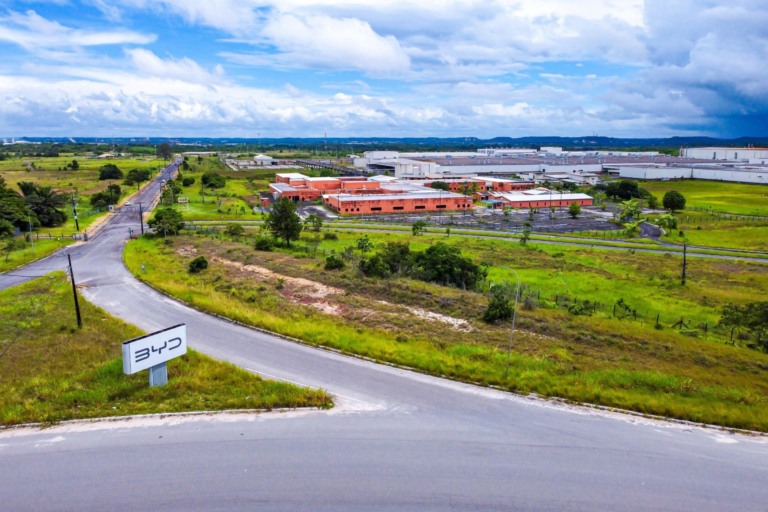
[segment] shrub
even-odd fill
[[[188,187],[194,184],[195,182],[195,178],[193,177],[186,177],[182,179],[182,184],[184,187]]]
[[[375,254],[360,261],[359,268],[366,276],[373,277],[385,278],[389,276],[390,272],[389,266],[379,254]]]
[[[332,232],[326,232],[323,234],[323,238],[326,240],[338,240],[338,236],[336,233]]]
[[[487,308],[483,316],[483,320],[488,323],[494,323],[501,320],[507,320],[512,318],[514,312],[512,303],[506,295],[502,293],[497,293],[492,295]]]
[[[261,251],[272,251],[274,247],[274,241],[269,237],[261,236],[256,239],[255,245],[255,249]]]
[[[197,273],[208,268],[208,263],[207,259],[203,256],[198,256],[192,260],[189,264],[189,273]]]
[[[325,270],[340,270],[344,268],[345,264],[343,260],[339,256],[332,254],[326,258],[325,263]]]

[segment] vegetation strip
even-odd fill
[[[119,356],[122,341],[140,335],[140,331],[81,299],[80,303],[85,321],[82,331],[75,328],[71,300],[71,290],[62,273],[55,274],[0,292],[0,418],[0,424],[7,426],[31,423],[50,424],[68,420],[131,415],[239,409],[250,410],[266,410],[303,407],[329,407],[332,399],[323,391],[303,389],[287,383],[268,381],[228,363],[219,362],[193,351],[168,363],[169,383],[161,387],[148,388],[146,371],[128,377],[122,373],[122,362]]]
[[[458,380],[639,412],[751,430],[768,431],[767,386],[761,376],[768,367],[768,356],[757,351],[727,345],[727,330],[716,327],[717,308],[694,305],[709,277],[728,265],[733,282],[729,294],[706,292],[713,305],[736,296],[748,298],[766,289],[765,274],[755,274],[752,264],[701,261],[689,288],[664,284],[668,272],[678,272],[663,256],[648,255],[641,258],[623,253],[594,255],[595,251],[561,247],[533,248],[504,244],[504,254],[494,240],[462,240],[463,251],[479,262],[494,254],[497,264],[517,268],[525,285],[510,361],[509,378],[504,377],[510,333],[508,323],[490,324],[480,321],[489,299],[483,294],[394,276],[383,279],[361,276],[356,263],[379,251],[385,242],[407,238],[415,251],[435,243],[426,236],[413,237],[384,233],[371,237],[367,254],[355,249],[342,270],[324,270],[322,262],[297,243],[290,253],[254,251],[251,246],[198,236],[158,240],[140,239],[129,244],[125,257],[127,265],[139,278],[195,307],[315,345],[320,345]],[[580,294],[579,309],[585,307],[578,274],[591,275],[583,290],[612,285],[588,301],[603,304],[592,313],[555,307],[551,290],[537,298],[536,288],[568,268],[556,282],[567,281],[570,304],[575,304],[574,292]],[[338,232],[314,251],[343,253],[345,247],[356,247],[359,234]],[[617,290],[628,290],[629,281],[638,289],[624,299],[615,319],[605,304]],[[641,301],[658,305],[663,329],[654,328],[655,317],[637,308]],[[499,267],[490,267],[488,282],[509,282],[510,273]],[[190,275],[186,264],[201,256],[207,259],[209,268]],[[672,327],[677,311],[689,316],[685,321],[690,333]],[[654,268],[652,282],[642,274],[645,267]],[[711,314],[707,333],[703,331],[705,316]],[[466,328],[456,328],[455,320],[466,322]],[[435,313],[438,319],[423,316],[423,311]],[[665,296],[654,297],[661,284]],[[692,329],[701,320],[701,330]],[[557,298],[561,305],[566,292]],[[147,273],[139,271],[143,262]]]

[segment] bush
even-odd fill
[[[114,164],[106,164],[99,169],[99,180],[122,179],[124,175],[122,171]]]
[[[263,251],[272,251],[274,247],[274,241],[268,237],[262,236],[257,238],[254,246],[256,250]]]
[[[194,184],[195,182],[195,178],[193,177],[186,177],[182,179],[182,184],[184,187],[188,187]]]
[[[338,236],[336,233],[332,232],[326,232],[323,234],[323,238],[326,240],[338,240]]]
[[[208,262],[206,258],[202,256],[198,256],[189,263],[189,273],[197,273],[208,268]]]
[[[368,277],[374,277],[385,278],[389,276],[390,272],[389,266],[379,254],[375,254],[367,258],[361,259],[359,266],[360,270]]]
[[[340,270],[344,268],[345,264],[343,260],[338,256],[332,254],[326,258],[325,263],[325,270]]]
[[[483,316],[483,320],[488,323],[494,323],[498,321],[511,319],[514,312],[512,302],[507,298],[505,294],[499,293],[492,295],[487,308]]]
[[[226,182],[224,177],[216,173],[209,172],[204,174],[201,179],[202,183],[208,188],[222,188],[226,186]]]

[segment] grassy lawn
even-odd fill
[[[255,219],[251,205],[258,205],[258,191],[268,189],[269,180],[274,180],[274,172],[266,173],[256,170],[252,171],[236,172],[230,170],[215,157],[207,157],[200,160],[193,158],[188,159],[189,169],[181,171],[182,176],[186,178],[190,177],[195,179],[195,183],[187,187],[183,187],[181,196],[188,199],[188,205],[176,205],[187,220],[246,220]],[[216,172],[227,179],[225,188],[203,190],[201,176],[207,172]]]
[[[513,390],[722,425],[768,431],[768,354],[726,343],[729,334],[715,327],[722,303],[747,301],[768,294],[768,274],[764,266],[733,262],[695,260],[689,268],[689,286],[679,286],[679,258],[574,248],[525,246],[500,240],[453,239],[472,260],[490,262],[490,282],[515,282],[506,266],[517,270],[525,287],[512,344],[509,377],[504,376],[510,337],[509,324],[490,325],[480,321],[487,304],[486,295],[399,277],[384,279],[365,278],[352,260],[343,271],[325,271],[321,255],[351,247],[362,234],[337,232],[338,240],[322,240],[315,259],[302,241],[293,252],[257,252],[249,245],[197,236],[174,237],[167,242],[143,238],[129,243],[124,259],[138,277],[196,307],[304,341],[410,367],[431,374]],[[410,240],[412,251],[425,249],[436,238],[383,233],[368,233],[375,245],[390,240]],[[593,316],[575,315],[554,303],[558,301],[598,301],[603,305]],[[637,311],[637,320],[613,318],[612,306],[620,298]],[[211,267],[199,274],[188,274],[186,265],[197,255],[207,256]],[[683,316],[689,327],[684,333],[670,326]],[[660,313],[661,330],[654,328],[656,313]],[[143,262],[147,273],[138,272]]]
[[[692,207],[720,212],[749,215],[768,216],[768,186],[753,184],[744,184],[697,180],[680,180],[676,181],[644,181],[639,184],[656,195],[660,202],[666,192],[670,190],[678,190],[686,199],[686,207]]]
[[[72,243],[72,240],[68,238],[55,238],[46,238],[35,240],[31,243],[25,243],[23,248],[11,251],[4,250],[0,252],[0,272],[4,272],[27,264],[31,262],[49,255],[59,249]],[[19,240],[24,240],[20,236]],[[0,248],[4,247],[0,244]]]
[[[168,363],[169,383],[162,387],[148,388],[147,371],[128,376],[122,374],[121,342],[143,334],[136,328],[111,316],[80,298],[84,324],[82,331],[76,328],[70,286],[61,272],[0,292],[0,424],[7,426],[31,422],[52,423],[67,420],[139,414],[236,409],[262,409],[304,407],[329,407],[332,399],[324,392],[299,388],[290,384],[267,381],[229,364],[218,362],[193,351]]]
[[[754,220],[742,218],[714,216],[701,212],[686,211],[678,214],[679,225],[677,230],[672,230],[663,237],[664,241],[679,244],[686,242],[690,244],[714,247],[722,247],[758,251],[768,251],[768,220]]]

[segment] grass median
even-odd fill
[[[143,334],[139,329],[111,316],[80,298],[84,321],[82,330],[76,328],[71,289],[63,273],[55,274],[0,292],[0,424],[8,426],[26,423],[50,424],[66,420],[142,414],[241,409],[267,410],[276,408],[331,407],[331,398],[323,391],[300,388],[291,384],[264,380],[231,364],[219,362],[191,350],[187,354],[168,363],[169,384],[161,387],[148,387],[147,371],[128,376],[122,373],[121,342]]]

